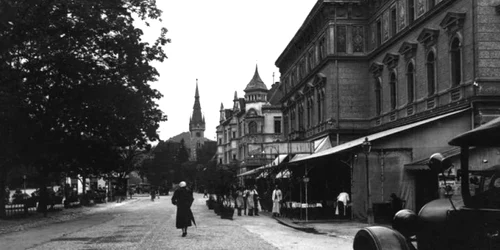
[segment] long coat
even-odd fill
[[[273,191],[272,197],[273,201],[273,205],[272,212],[275,213],[280,213],[280,203],[282,199],[282,194],[281,190],[277,189],[276,189],[274,190]]]
[[[176,222],[176,228],[180,229],[188,227],[192,225],[191,221],[194,221],[194,217],[190,208],[192,203],[194,200],[193,195],[191,191],[185,188],[178,188],[174,193],[171,200],[173,204],[177,206]]]

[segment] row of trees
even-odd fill
[[[157,80],[158,73],[151,63],[155,61],[161,62],[167,58],[162,48],[171,41],[165,37],[167,30],[163,28],[155,42],[151,44],[141,41],[142,30],[134,26],[134,21],[143,21],[160,20],[161,12],[152,0],[0,0],[0,189],[5,189],[10,171],[21,166],[32,169],[38,176],[41,199],[39,207],[44,211],[46,207],[45,202],[47,181],[50,175],[105,175],[111,173],[126,175],[141,161],[141,155],[150,148],[148,142],[158,140],[157,130],[160,122],[165,121],[166,117],[155,102],[163,96],[147,83]],[[0,217],[5,215],[4,192],[0,192]]]
[[[184,139],[180,143],[171,141],[160,141],[152,151],[144,162],[140,171],[141,175],[146,177],[151,185],[156,186],[161,186],[167,183],[169,187],[173,183],[178,183],[181,181],[187,181],[192,187],[196,189],[202,186],[207,188],[211,180],[216,178],[212,175],[215,170],[216,161],[212,159],[215,155],[216,147],[215,143],[208,142],[202,147],[197,149],[197,157],[196,161],[189,161],[189,151],[185,145]]]

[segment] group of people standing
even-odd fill
[[[235,195],[236,197],[235,202],[235,206],[238,212],[237,211],[238,216],[239,216],[243,215],[241,213],[243,209],[244,215],[247,215],[247,210],[248,212],[248,216],[252,216],[254,215],[258,216],[259,208],[259,195],[257,191],[257,187],[254,185],[255,186],[250,186],[246,188],[246,189],[242,187],[238,188]]]
[[[258,216],[259,214],[260,207],[259,203],[260,199],[259,194],[255,185],[254,186],[250,186],[246,188],[246,189],[242,187],[238,188],[235,194],[235,207],[237,210],[238,217],[242,215],[242,210],[244,215],[253,216]],[[273,216],[279,216],[280,214],[281,204],[282,198],[282,193],[277,184],[272,193],[272,197],[271,197],[273,204],[272,210]]]

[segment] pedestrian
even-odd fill
[[[182,237],[185,237],[187,234],[187,227],[192,226],[191,222],[195,223],[193,214],[190,208],[194,200],[192,192],[186,188],[186,182],[182,181],[179,184],[179,188],[175,191],[171,199],[173,204],[177,206],[176,223],[176,228],[182,229]]]
[[[236,192],[236,205],[238,216],[241,216],[241,210],[244,209],[244,191],[243,187],[239,187],[237,191]]]
[[[206,188],[204,188],[204,194],[203,198],[208,198],[208,189]]]
[[[245,198],[247,214],[249,216],[253,216],[254,206],[254,195],[253,190],[249,187],[248,187],[245,192]]]
[[[254,192],[254,212],[255,216],[259,216],[259,202],[260,198],[258,193],[257,191],[257,187],[255,184],[254,187],[252,191]]]
[[[347,211],[346,213],[348,203],[350,200],[349,194],[343,190],[342,191],[337,197],[337,204],[335,212],[336,215],[339,215],[340,205],[342,205],[343,213],[345,217],[347,215]]]
[[[258,194],[255,187],[250,187],[247,192],[246,194],[247,208],[249,217],[250,216],[256,215],[258,215],[257,206]]]
[[[399,210],[403,209],[403,200],[396,195],[395,193],[391,193],[390,198],[391,196],[391,200],[390,205],[391,203],[392,216],[394,216]]]
[[[156,196],[156,193],[154,189],[152,188],[150,189],[151,201],[154,201]]]
[[[273,217],[278,216],[280,216],[280,208],[282,197],[282,193],[278,186],[279,185],[275,185],[275,188],[272,194],[273,205],[272,210]]]

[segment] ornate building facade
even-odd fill
[[[219,125],[217,127],[217,159],[219,164],[226,165],[236,164],[239,168],[238,173],[242,173],[249,169],[260,166],[275,158],[279,152],[272,150],[274,142],[278,142],[283,140],[282,125],[282,115],[279,100],[281,96],[275,83],[270,91],[260,77],[256,66],[254,75],[244,90],[245,93],[243,98],[239,98],[236,91],[233,99],[232,108],[226,110],[221,102]],[[249,148],[249,144],[256,145],[260,145],[258,149]]]
[[[447,143],[449,139],[460,133],[471,129],[500,115],[500,29],[499,0],[319,0],[314,6],[301,27],[276,61],[276,66],[280,69],[281,81],[284,131],[290,140],[312,141],[325,136],[330,138],[334,147],[295,161],[300,164],[315,161],[319,164],[330,164],[335,160],[341,160],[343,166],[331,166],[337,168],[349,168],[351,181],[352,211],[355,218],[367,218],[375,204],[385,203],[392,192],[405,199],[407,208],[418,209],[440,191],[426,185],[434,178],[424,163],[432,153],[441,152],[449,157],[458,157]],[[367,144],[371,146],[370,151],[361,147]],[[485,152],[485,157],[496,157]]]

